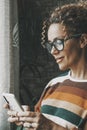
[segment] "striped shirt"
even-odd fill
[[[87,112],[87,80],[75,80],[71,79],[69,75],[61,77],[60,77],[53,80],[47,85],[45,92],[41,105],[41,113],[49,119],[58,124],[66,128],[70,129],[74,127],[81,128],[84,124],[86,120]]]

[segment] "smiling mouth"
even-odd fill
[[[63,57],[58,57],[60,58],[56,58],[56,62],[58,63],[63,62],[61,61],[65,58]]]

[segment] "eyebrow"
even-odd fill
[[[53,41],[48,40],[48,42],[52,42],[56,40],[56,39],[60,40],[64,40],[66,38],[61,38],[57,37],[53,39]]]

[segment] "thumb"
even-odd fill
[[[22,107],[24,110],[25,111],[30,111],[30,107],[27,105],[22,105]]]

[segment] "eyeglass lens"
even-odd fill
[[[53,47],[54,46],[58,51],[62,51],[64,47],[64,41],[66,41],[73,38],[77,38],[81,36],[83,34],[81,33],[79,34],[75,34],[69,37],[64,40],[65,39],[58,39],[56,38],[53,42],[49,43],[50,42],[45,43],[45,46],[50,53],[51,53],[51,51]]]
[[[54,42],[50,43],[49,42],[45,43],[45,46],[50,53],[51,53],[51,51],[53,47],[53,46],[59,51],[63,50],[64,46],[64,40],[56,39]]]

